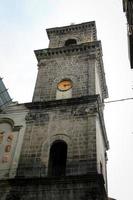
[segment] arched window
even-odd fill
[[[67,145],[64,141],[60,140],[56,141],[52,144],[52,145],[50,149],[49,162],[48,171],[48,175],[51,176],[64,176],[65,174],[66,167],[67,153]]]
[[[65,46],[69,46],[77,44],[77,43],[76,39],[68,39],[67,41],[66,39]]]

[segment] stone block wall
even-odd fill
[[[66,56],[59,55],[53,58],[47,59],[42,60],[39,64],[39,70],[34,93],[33,97],[33,101],[48,101],[55,100],[56,98],[57,89],[57,85],[61,80],[65,79],[69,79],[71,80],[73,84],[72,91],[72,98],[74,97],[78,97],[88,95],[94,95],[95,93],[95,64],[96,60],[93,58],[91,60],[87,53],[82,55],[77,53],[76,55],[72,55]]]
[[[48,175],[48,168],[49,156],[50,148],[54,141],[63,140],[68,146],[67,156],[66,171],[66,175],[73,175],[84,174],[96,171],[96,126],[95,115],[91,114],[91,117],[88,117],[86,110],[94,104],[90,103],[88,104],[72,105],[64,105],[56,106],[49,108],[41,109],[31,109],[27,117],[27,124],[22,149],[18,171],[18,176],[40,176],[44,177]],[[61,103],[63,100],[57,101]]]
[[[69,26],[57,28],[47,29],[48,36],[50,40],[49,44],[49,48],[57,48],[65,46],[65,42],[69,39],[74,39],[78,42],[76,43],[79,44],[89,42],[95,41],[97,38],[96,33],[96,29],[95,22],[88,22],[90,23],[86,23],[77,25],[73,25]]]
[[[106,192],[105,191],[103,185],[103,181],[101,176],[94,174],[90,174],[92,175],[84,176],[70,177],[64,178],[66,177],[62,177],[59,179],[54,178],[52,179],[45,179],[47,178],[39,179],[25,179],[27,180],[18,179],[6,181],[2,183],[0,181],[0,185],[2,190],[0,192],[0,196],[1,200],[11,200],[9,199],[16,200],[43,200],[41,199],[50,200],[71,200],[75,199],[80,200],[91,200],[95,199],[102,200],[107,200]]]

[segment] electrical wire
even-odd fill
[[[111,103],[118,102],[122,101],[133,100],[133,97],[128,98],[115,100],[104,102],[105,103]]]

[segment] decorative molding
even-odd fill
[[[98,112],[98,106],[95,104],[88,106],[85,110],[86,113],[89,114],[93,114]]]
[[[38,62],[43,59],[48,59],[52,57],[56,57],[61,55],[63,54],[72,55],[76,53],[76,54],[81,53],[79,54],[87,52],[91,55],[93,54],[94,57],[94,54],[96,58],[97,54],[97,51],[102,54],[101,49],[101,42],[99,41],[94,41],[92,42],[83,43],[79,45],[75,45],[66,47],[52,48],[43,49],[37,50],[34,51],[37,59],[38,61]]]
[[[8,118],[1,118],[0,121],[0,123],[7,123],[11,125],[12,129],[12,131],[18,131],[23,127],[21,125],[17,126],[14,126],[14,121],[12,119]]]
[[[8,118],[0,118],[0,123],[8,123],[12,126],[10,127],[14,127],[14,121],[12,119]]]
[[[63,34],[68,32],[83,31],[81,30],[92,29],[93,27],[94,33],[96,32],[96,28],[95,21],[90,21],[92,22],[87,22],[79,24],[74,24],[67,26],[62,27],[58,27],[46,29],[48,36],[50,39],[50,35],[53,34]]]
[[[33,112],[29,112],[26,116],[25,118],[26,122],[26,123],[35,121],[38,122],[38,121],[41,122],[48,121],[49,119],[49,115],[46,113]]]

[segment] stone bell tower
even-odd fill
[[[47,29],[49,41],[49,48],[34,51],[38,62],[38,74],[33,97],[33,102],[24,104],[28,110],[26,118],[26,127],[16,176],[14,186],[19,195],[19,199],[50,200],[108,200],[107,187],[106,164],[107,159],[106,152],[109,146],[105,128],[103,115],[104,99],[108,96],[103,65],[101,42],[97,40],[95,21],[80,24]]]

